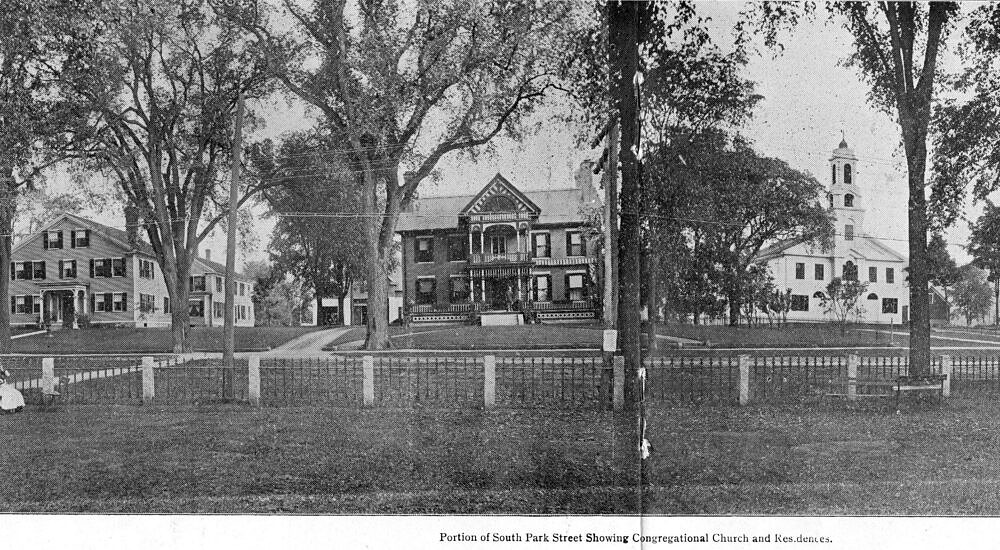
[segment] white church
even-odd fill
[[[768,266],[778,289],[792,289],[791,310],[788,315],[788,321],[830,321],[832,317],[824,312],[821,297],[832,278],[837,277],[867,282],[868,288],[863,304],[862,323],[906,323],[909,319],[909,290],[906,280],[907,258],[877,239],[866,234],[864,227],[866,209],[863,195],[858,180],[858,158],[843,138],[829,160],[831,177],[830,181],[829,198],[835,218],[835,236],[832,250],[822,250],[799,239],[777,243],[761,251],[757,259]]]

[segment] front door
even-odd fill
[[[493,279],[487,279],[487,302],[492,310],[508,310],[516,297],[516,289],[513,279],[503,278],[497,278]]]
[[[62,293],[59,298],[60,304],[60,308],[63,326],[67,328],[72,328],[75,317],[75,301],[72,293]]]

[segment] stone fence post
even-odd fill
[[[496,406],[496,357],[493,355],[486,355],[484,358],[484,409],[494,409]]]
[[[950,355],[942,355],[941,360],[941,374],[945,376],[942,388],[942,396],[946,398],[950,397],[951,380],[953,367]]]
[[[373,356],[369,355],[363,356],[363,382],[362,386],[363,394],[363,405],[366,407],[370,407],[374,405],[374,367]]]
[[[857,400],[857,372],[860,360],[859,356],[855,354],[850,354],[847,359],[847,396],[848,400]]]
[[[46,357],[42,359],[42,369],[41,390],[44,395],[51,395],[55,393],[56,383],[54,372],[54,358],[50,357]]]
[[[749,355],[741,355],[738,357],[739,375],[739,403],[741,406],[749,404],[750,399],[750,389],[749,385],[750,373],[750,366],[751,364]]]
[[[142,367],[141,365],[142,378],[143,403],[148,404],[152,402],[155,396],[154,362],[153,357],[145,356],[142,359]]]
[[[260,370],[260,355],[254,354],[248,357],[248,397],[252,406],[260,406],[261,383]]]

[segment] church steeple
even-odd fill
[[[829,161],[831,168],[831,175],[829,197],[836,219],[836,239],[837,243],[854,240],[854,236],[862,234],[865,210],[862,206],[862,196],[857,182],[858,174],[857,167],[858,159],[853,150],[849,146],[842,131],[842,139],[837,148],[833,150],[832,155]]]

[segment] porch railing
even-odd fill
[[[488,253],[474,253],[470,254],[470,264],[480,264],[513,263],[527,263],[531,261],[530,253],[526,252],[509,252],[496,254]]]

